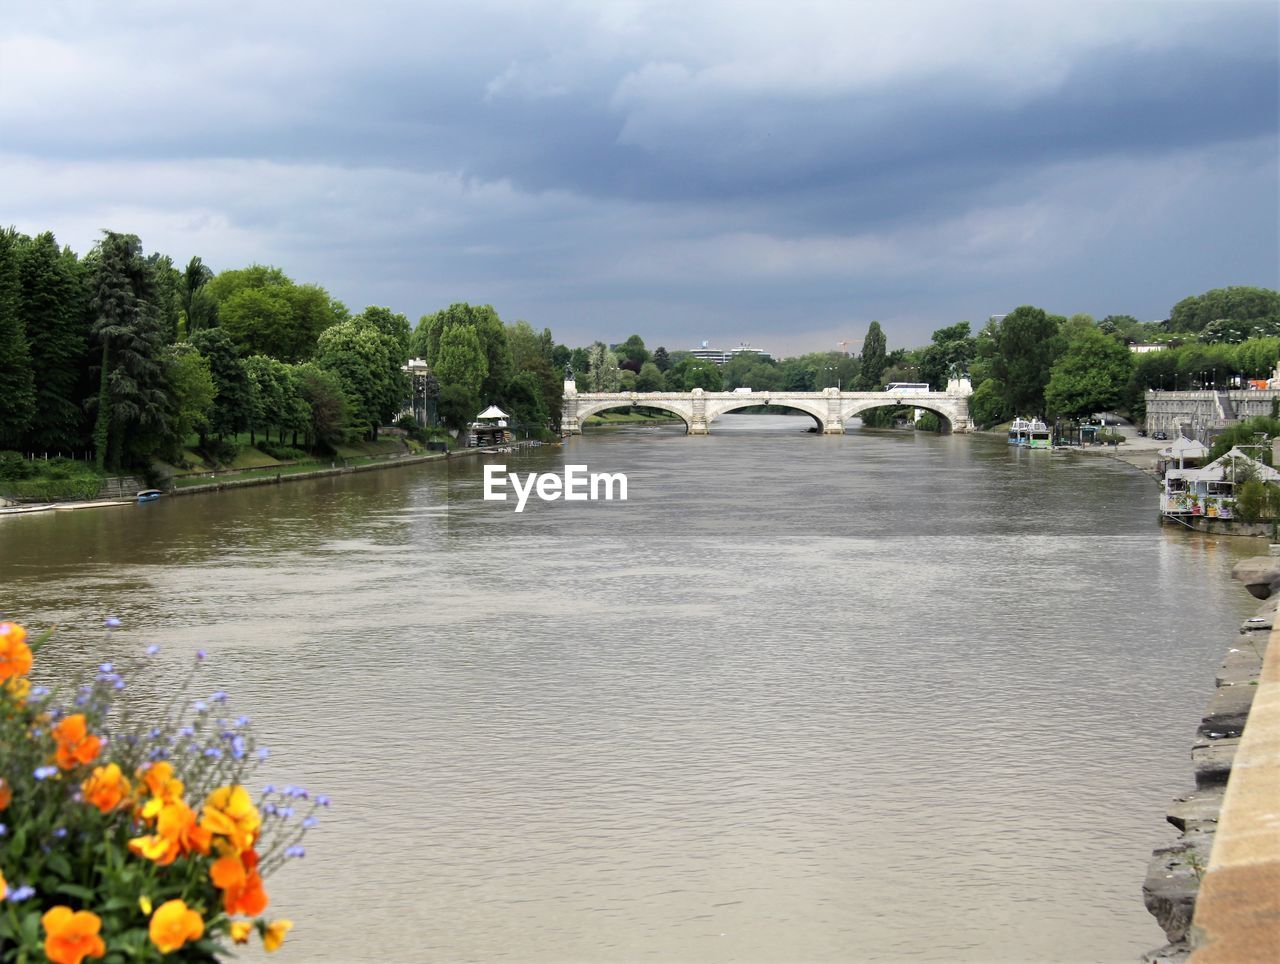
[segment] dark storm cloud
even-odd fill
[[[24,12],[0,41],[0,200],[25,230],[50,228],[80,249],[105,225],[139,232],[146,243],[183,257],[198,253],[222,267],[263,259],[358,303],[387,302],[415,314],[459,298],[494,302],[503,313],[553,325],[570,341],[643,331],[660,340],[761,338],[787,321],[778,348],[794,349],[878,317],[898,323],[898,341],[921,341],[931,326],[1033,300],[1056,309],[1162,315],[1196,276],[1213,283],[1276,283],[1277,10],[1272,4],[895,5],[484,2],[461,7],[394,2],[366,7],[233,4],[183,14],[158,5],[54,4]]]

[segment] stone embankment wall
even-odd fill
[[[1224,391],[1204,390],[1200,391],[1149,391],[1145,393],[1146,412],[1145,427],[1148,432],[1165,431],[1172,439],[1185,426],[1190,433],[1190,437],[1199,437],[1209,429],[1222,428],[1244,418],[1271,415],[1273,399],[1280,398],[1280,390],[1238,390]]]
[[[1238,563],[1233,574],[1262,602],[1255,616],[1246,619],[1217,672],[1215,690],[1200,725],[1191,755],[1196,789],[1174,799],[1166,817],[1180,832],[1175,843],[1155,850],[1143,888],[1146,905],[1165,931],[1170,944],[1142,958],[1148,964],[1280,960],[1280,860],[1269,868],[1270,886],[1250,876],[1241,887],[1238,873],[1225,888],[1219,881],[1225,881],[1243,852],[1239,841],[1252,841],[1255,833],[1270,835],[1280,855],[1280,798],[1264,802],[1278,811],[1261,817],[1248,801],[1259,796],[1248,788],[1261,775],[1280,787],[1280,727],[1256,720],[1246,733],[1255,701],[1264,694],[1280,711],[1280,644],[1269,661],[1267,656],[1277,617],[1280,587],[1280,558],[1264,558]],[[1276,953],[1270,957],[1242,956],[1238,940],[1262,941]],[[1243,851],[1247,863],[1254,851],[1246,844]],[[1236,919],[1241,912],[1250,921],[1246,927]]]

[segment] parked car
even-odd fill
[[[1168,436],[1165,432],[1161,431],[1157,431],[1151,434],[1151,438],[1155,440],[1168,440]]]

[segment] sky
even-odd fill
[[[573,346],[640,333],[651,347],[755,345],[780,355],[858,345],[872,319],[880,320],[892,348],[922,345],[935,328],[1034,304],[1055,312],[1162,319],[1180,298],[1230,284],[1280,287],[1280,5],[1269,2],[788,2],[745,0],[509,0],[183,4],[146,0],[0,3],[0,221],[30,234],[48,230],[83,254],[107,228],[132,234],[180,263],[197,254],[216,271],[260,262],[327,289],[354,310],[379,303],[416,318],[455,301],[492,304],[507,322],[522,318]]]

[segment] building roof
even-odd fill
[[[1182,459],[1205,458],[1211,450],[1198,440],[1190,439],[1180,435],[1175,441],[1158,453],[1162,457],[1176,459]]]
[[[1280,483],[1280,472],[1245,453],[1237,447],[1233,447],[1225,454],[1202,468],[1172,469],[1167,473],[1166,478],[1179,478],[1189,481],[1224,481],[1230,472],[1233,460],[1238,460],[1250,465],[1258,478],[1265,482]]]

